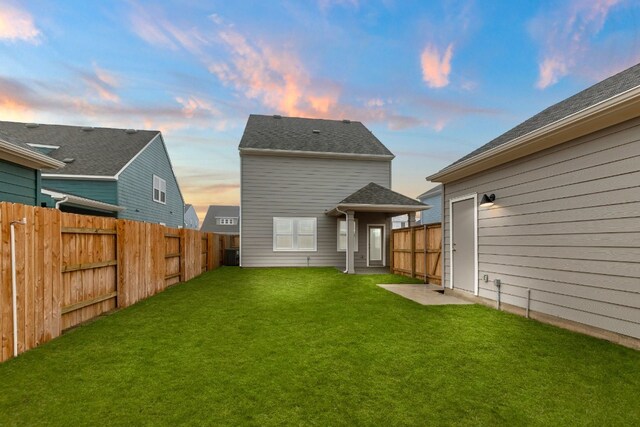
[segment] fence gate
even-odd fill
[[[442,232],[440,223],[435,223],[392,230],[390,242],[391,260],[391,273],[422,279],[427,283],[442,285]]]

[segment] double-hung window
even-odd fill
[[[317,237],[317,219],[310,217],[306,218],[302,217],[295,218],[289,217],[273,217],[273,251],[317,251],[316,243]]]
[[[153,201],[164,204],[166,204],[166,181],[163,179],[153,174]]]
[[[340,252],[345,252],[347,245],[347,223],[345,219],[338,219],[337,236],[337,250]],[[356,218],[354,221],[355,225],[354,230],[354,252],[358,252],[358,221]]]

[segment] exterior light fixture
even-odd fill
[[[491,194],[491,195],[484,194],[482,198],[480,203],[480,207],[489,207],[493,206],[495,198],[495,194]]]

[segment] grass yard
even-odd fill
[[[0,425],[151,425],[282,424],[305,425],[636,425],[640,419],[640,352],[480,306],[421,306],[377,287],[375,283],[412,282],[396,276],[346,276],[333,269],[256,269],[220,268],[124,310],[74,330],[57,339],[0,366]]]

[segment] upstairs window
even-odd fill
[[[306,218],[291,218],[275,217],[273,220],[273,251],[316,251],[317,229],[317,219],[312,217]]]
[[[163,179],[153,174],[153,201],[163,204],[166,204],[166,181]]]
[[[233,217],[219,217],[221,218],[217,218],[217,225],[236,225],[237,223],[237,218]]]

